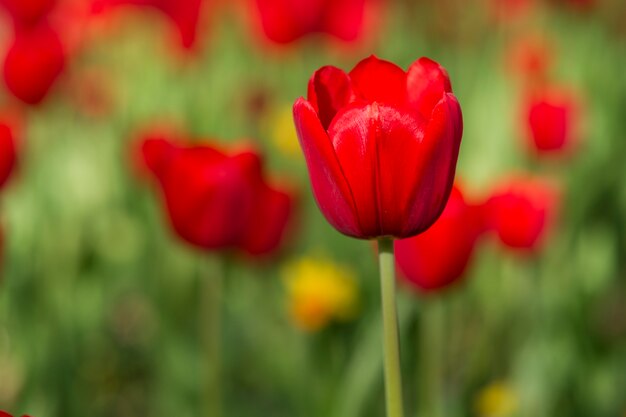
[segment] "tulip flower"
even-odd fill
[[[43,18],[55,7],[57,0],[0,0],[0,7],[4,7],[17,25],[22,26],[29,26],[38,23]]]
[[[575,138],[578,108],[574,95],[566,90],[553,88],[547,88],[530,93],[524,108],[524,115],[527,122],[527,128],[529,140],[534,148],[541,153],[557,152],[572,147]]]
[[[95,13],[105,12],[118,6],[134,6],[149,7],[158,10],[170,20],[175,26],[179,32],[181,43],[184,48],[190,49],[195,43],[203,0],[101,0],[93,0],[92,9]]]
[[[13,128],[11,124],[5,121],[0,118],[0,187],[2,187],[8,180],[16,164],[16,146]]]
[[[347,268],[327,260],[305,257],[287,264],[283,269],[282,274],[288,292],[290,313],[292,320],[296,326],[307,332],[314,332],[320,330],[332,321],[346,321],[354,317],[357,307],[357,286],[354,272]]]
[[[402,238],[414,236],[426,230],[438,217],[443,210],[452,186],[462,133],[462,121],[460,107],[452,92],[447,73],[440,65],[429,59],[422,58],[413,63],[407,72],[390,62],[372,56],[362,61],[348,74],[335,67],[327,66],[316,71],[309,83],[308,101],[300,97],[294,105],[294,116],[298,135],[308,167],[315,198],[326,219],[339,231],[349,236],[366,239],[387,236]]]
[[[251,255],[263,255],[271,252],[278,247],[285,233],[293,202],[289,194],[268,185],[263,176],[260,156],[253,151],[244,151],[230,155],[208,145],[189,146],[179,145],[163,139],[147,139],[142,146],[143,154],[147,165],[160,183],[170,221],[177,234],[185,241],[204,250],[239,249]]]
[[[324,33],[345,41],[355,41],[363,32],[366,9],[373,0],[305,0],[301,1],[281,0],[255,0],[257,6],[262,28],[268,39],[279,44],[287,44],[295,41],[309,34]]]
[[[481,232],[480,222],[475,207],[469,205],[465,200],[460,188],[456,185],[451,194],[445,209],[440,217],[426,232],[411,238],[395,241],[395,248],[398,267],[407,283],[424,292],[439,290],[454,283],[462,277],[472,256],[476,241]]]
[[[15,97],[28,104],[35,105],[41,102],[61,73],[65,65],[65,55],[64,48],[56,31],[44,22],[32,27],[17,29],[13,42],[10,46],[4,61],[3,73],[5,82],[8,88]]]
[[[300,98],[294,103],[294,117],[297,133],[307,164],[314,195],[320,209],[330,224],[343,234],[361,239],[378,238],[384,336],[387,417],[403,417],[403,412],[395,290],[395,267],[392,239],[412,237],[427,230],[439,217],[445,206],[452,188],[462,133],[462,118],[459,103],[453,94],[447,72],[437,63],[427,58],[419,58],[406,72],[394,64],[371,56],[347,73],[336,67],[325,66],[314,73],[308,85],[308,99]]]
[[[488,199],[484,207],[488,228],[496,233],[501,243],[510,248],[525,251],[532,251],[539,247],[549,225],[554,217],[558,202],[558,195],[555,187],[543,180],[521,177],[510,179],[499,186]]]

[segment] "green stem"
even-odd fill
[[[222,417],[221,378],[222,367],[221,362],[221,308],[222,290],[224,270],[223,259],[216,258],[208,266],[209,273],[204,272],[201,277],[200,310],[200,315],[199,319],[202,344],[206,356],[204,367],[204,380],[205,392],[203,404],[205,409],[204,414],[208,417]]]
[[[443,413],[442,407],[443,393],[443,344],[444,314],[442,300],[438,299],[429,299],[424,301],[420,319],[420,324],[418,334],[418,364],[419,362],[417,386],[421,388],[418,396],[419,404],[418,417],[442,417]]]
[[[393,240],[388,238],[380,238],[378,242],[379,252],[379,261],[381,284],[384,352],[384,365],[386,400],[387,417],[403,417],[402,383],[401,377],[399,347],[398,324],[396,307],[395,272],[395,267],[393,247]]]

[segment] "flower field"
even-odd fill
[[[293,0],[0,0],[0,233],[0,416],[59,417],[403,417],[623,417],[626,412],[626,134],[626,5],[618,0]]]

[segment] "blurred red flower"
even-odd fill
[[[282,44],[291,43],[309,34],[324,33],[345,41],[355,41],[362,35],[365,21],[366,9],[374,4],[377,0],[303,0],[299,1],[285,0],[255,0],[262,29],[265,34],[271,41]]]
[[[35,26],[16,29],[15,37],[5,57],[3,72],[5,83],[13,95],[27,104],[36,105],[42,101],[64,68],[66,59],[63,45],[56,31],[44,21]]]
[[[462,119],[460,107],[452,91],[447,73],[438,63],[426,58],[421,58],[412,64],[407,73],[391,62],[373,56],[362,61],[348,74],[335,67],[327,66],[317,70],[309,82],[308,99],[299,98],[294,105],[294,115],[297,132],[307,163],[314,194],[320,209],[330,223],[341,233],[358,238],[373,238],[382,236],[409,237],[425,231],[439,216],[444,208],[452,187],[462,132]]]
[[[98,13],[104,12],[119,6],[143,6],[150,7],[159,11],[165,15],[176,27],[179,33],[182,46],[188,49],[192,48],[196,40],[197,32],[203,0],[93,0],[92,7],[93,12]]]
[[[251,255],[260,255],[272,252],[278,247],[284,235],[292,211],[293,199],[287,192],[269,186],[263,175],[261,157],[253,151],[243,151],[229,155],[211,146],[205,145],[188,146],[157,138],[148,138],[143,143],[142,149],[146,164],[160,184],[171,224],[179,236],[192,245],[207,250],[240,249]]]
[[[10,177],[15,167],[17,158],[17,154],[15,136],[15,128],[13,122],[0,115],[0,187],[4,186]]]
[[[455,185],[443,213],[431,227],[420,235],[410,238],[395,241],[396,261],[401,274],[407,283],[422,291],[434,291],[448,286],[454,283],[462,277],[472,256],[477,239],[483,230],[475,208],[467,203],[459,186]]]
[[[567,90],[550,87],[546,87],[529,92],[524,105],[524,117],[526,122],[528,135],[531,145],[540,153],[558,152],[569,148],[574,144],[578,118],[578,103],[573,93]]]
[[[0,0],[0,7],[4,7],[12,18],[17,26],[30,26],[35,24],[43,18],[55,7],[57,0]]]
[[[485,215],[488,229],[496,233],[503,244],[510,248],[524,250],[534,250],[539,248],[549,226],[554,219],[557,209],[559,197],[556,187],[552,184],[542,179],[519,176],[508,180],[496,188],[484,205]]]

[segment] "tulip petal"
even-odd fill
[[[202,0],[187,0],[183,1],[175,0],[93,0],[91,7],[94,12],[99,13],[118,6],[130,6],[151,7],[163,13],[176,27],[180,35],[182,47],[190,49],[194,44],[201,12]]]
[[[144,162],[148,169],[158,177],[168,164],[172,155],[176,153],[177,148],[167,140],[163,138],[151,137],[144,140],[141,145],[141,152]]]
[[[339,160],[354,196],[360,223],[364,233],[371,237],[385,235],[403,237],[404,225],[408,217],[416,182],[420,181],[420,166],[422,159],[421,141],[424,136],[424,123],[412,114],[403,112],[393,107],[374,104],[348,107],[338,115],[329,130]]]
[[[316,110],[325,129],[327,129],[338,110],[344,107],[356,98],[350,79],[344,71],[338,68],[331,66],[325,66],[315,72],[309,82],[308,93],[308,100]]]
[[[488,222],[488,228],[496,232],[502,244],[512,249],[525,250],[531,252],[540,248],[546,233],[553,220],[559,204],[559,194],[554,185],[538,178],[524,177],[509,178],[497,189],[493,193],[484,205]]]
[[[320,209],[330,223],[339,231],[350,236],[361,237],[362,233],[357,219],[354,199],[344,173],[340,166],[330,140],[311,104],[303,98],[299,98],[294,105],[294,119],[299,139],[307,164],[314,194]]]
[[[446,70],[436,62],[424,57],[422,57],[413,63],[410,67],[407,73],[407,82],[406,86],[407,90],[409,104],[415,108],[424,118],[429,119],[432,112],[435,106],[442,98],[444,94],[452,91],[450,81]]]
[[[272,251],[279,245],[286,230],[292,208],[293,202],[289,194],[276,190],[270,188],[264,184],[259,193],[252,218],[243,238],[242,245],[245,251],[252,255],[260,255],[268,253]]]
[[[17,163],[17,156],[16,141],[12,127],[8,124],[1,120],[0,121],[0,187],[2,187],[10,177]]]
[[[269,39],[280,44],[287,44],[295,41],[310,32],[314,31],[319,14],[322,6],[316,2],[294,2],[290,0],[256,0],[261,25],[264,32]]]
[[[177,26],[181,39],[182,46],[186,48],[192,48],[196,39],[197,31],[199,24],[201,10],[202,0],[187,0],[185,1],[173,1],[168,3],[166,8],[165,5],[162,10],[174,23]]]
[[[397,240],[395,244],[395,249],[397,264],[405,280],[422,291],[431,291],[443,288],[461,279],[472,256],[479,230],[474,227],[472,220],[472,209],[465,201],[459,188],[455,187],[441,216],[426,232],[412,238]]]
[[[191,243],[205,249],[235,247],[247,226],[246,222],[225,222],[224,219],[241,218],[249,218],[253,209],[254,190],[249,184],[251,176],[253,178],[259,164],[258,157],[250,153],[245,153],[231,157],[223,157],[220,161],[216,161],[220,154],[207,147],[183,149],[180,155],[173,160],[167,174],[161,180],[171,223],[178,234]]]
[[[424,138],[420,152],[420,161],[417,165],[420,169],[419,178],[411,200],[409,216],[403,232],[408,236],[417,234],[427,229],[439,216],[443,210],[450,193],[453,183],[462,134],[462,119],[461,110],[458,102],[452,94],[447,93],[435,107],[425,132]]]
[[[352,41],[356,40],[362,31],[365,11],[365,0],[335,0],[328,2],[328,6],[323,10],[324,14],[322,18],[322,30],[345,41]]]
[[[358,63],[349,75],[352,81],[354,88],[361,97],[367,101],[390,104],[401,105],[405,103],[407,98],[406,85],[407,76],[404,70],[391,62],[379,59],[373,55]]]
[[[9,91],[19,99],[30,105],[37,105],[43,100],[62,72],[66,64],[65,50],[60,37],[56,30],[46,23],[41,23],[34,27],[22,28],[16,32],[14,41],[7,51],[3,66],[4,80]]]

